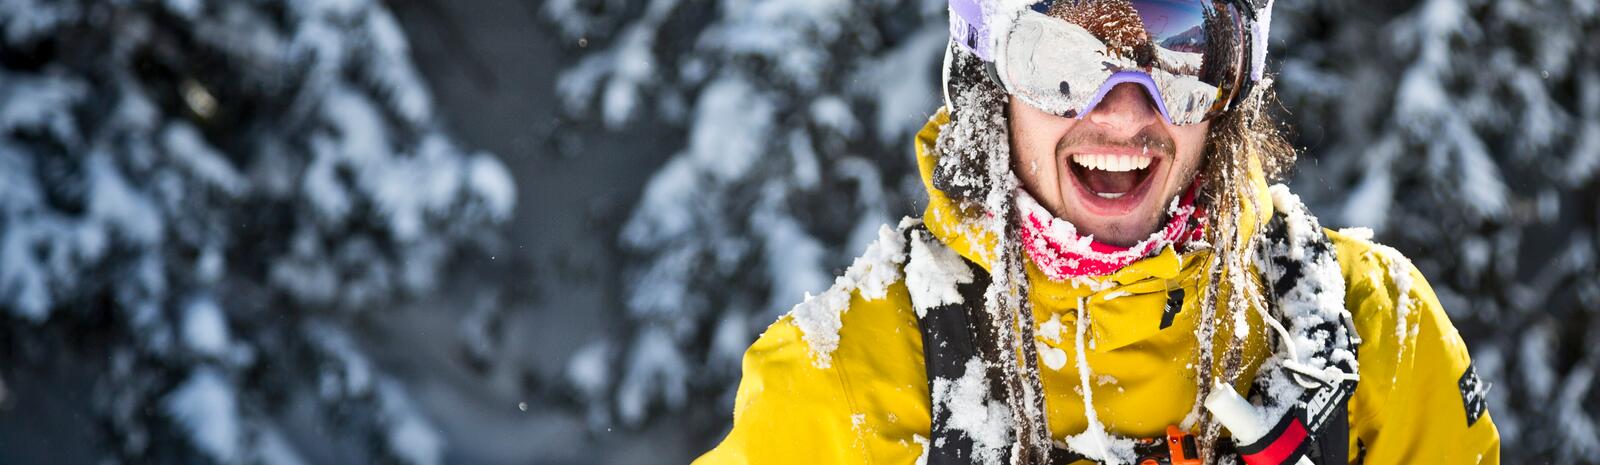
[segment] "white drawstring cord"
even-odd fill
[[[1280,335],[1280,343],[1289,351],[1289,357],[1282,362],[1283,367],[1291,371],[1293,380],[1304,389],[1316,389],[1323,386],[1333,386],[1335,382],[1352,381],[1359,381],[1359,375],[1354,373],[1345,373],[1331,366],[1324,367],[1320,369],[1315,368],[1302,362],[1291,336],[1288,330],[1261,305],[1256,309],[1261,315],[1262,319]],[[1348,311],[1344,310],[1342,316],[1348,316]],[[1314,382],[1305,378],[1312,378]]]

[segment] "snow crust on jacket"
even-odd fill
[[[787,316],[804,332],[804,338],[815,358],[817,368],[827,368],[831,362],[831,353],[838,345],[843,313],[849,309],[850,297],[853,292],[867,299],[881,299],[886,295],[888,286],[900,280],[902,275],[900,265],[906,261],[905,242],[901,233],[884,224],[879,231],[877,240],[869,246],[864,254],[856,259],[843,275],[839,276],[829,289],[816,296],[807,293],[802,303],[795,306]]]
[[[960,255],[953,250],[921,231],[911,231],[910,258],[905,268],[907,286],[911,294],[911,299],[918,317],[923,317],[930,308],[951,304],[964,304],[964,298],[957,289],[958,284],[967,284],[973,282],[974,276]]]

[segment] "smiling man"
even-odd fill
[[[918,135],[914,146],[930,201],[924,215],[881,230],[879,239],[825,292],[808,298],[771,326],[747,352],[730,433],[701,463],[936,463],[1310,464],[1499,463],[1499,440],[1478,378],[1462,342],[1426,281],[1405,258],[1359,231],[1326,231],[1287,188],[1267,182],[1291,168],[1296,156],[1265,109],[1273,103],[1264,68],[1271,5],[1244,0],[951,0],[951,41],[944,64],[945,106]]]

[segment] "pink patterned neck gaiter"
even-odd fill
[[[1020,234],[1025,250],[1036,265],[1052,280],[1065,281],[1075,277],[1109,275],[1134,262],[1149,256],[1170,244],[1180,244],[1200,239],[1204,229],[1204,213],[1196,213],[1195,200],[1199,185],[1198,181],[1174,201],[1168,208],[1169,220],[1165,226],[1144,240],[1130,247],[1120,247],[1095,241],[1092,236],[1080,236],[1072,224],[1056,217],[1023,189],[1016,189],[1017,206],[1021,224]]]

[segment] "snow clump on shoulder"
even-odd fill
[[[956,286],[972,283],[974,279],[972,271],[963,258],[956,252],[922,231],[912,231],[909,260],[905,267],[905,280],[918,318],[925,317],[928,309],[951,304],[964,304],[964,299]]]
[[[1389,275],[1389,280],[1385,286],[1393,289],[1396,295],[1395,305],[1396,323],[1396,336],[1403,341],[1417,331],[1413,321],[1409,321],[1408,316],[1414,303],[1412,289],[1414,284],[1411,272],[1414,268],[1412,262],[1399,251],[1389,246],[1374,242],[1374,232],[1368,228],[1343,228],[1340,233],[1363,242],[1369,247],[1367,254],[1382,264]],[[1370,277],[1374,282],[1383,283],[1377,276]]]
[[[1408,315],[1413,309],[1414,299],[1412,295],[1413,279],[1411,272],[1415,267],[1410,260],[1397,250],[1385,245],[1373,243],[1370,253],[1379,257],[1386,267],[1390,279],[1389,283],[1396,295],[1394,306],[1396,318],[1396,336],[1402,342],[1408,339],[1418,331],[1417,322],[1408,320]]]
[[[902,276],[901,266],[907,259],[905,240],[899,231],[884,224],[879,230],[877,240],[869,246],[864,254],[856,259],[843,275],[838,277],[830,288],[817,295],[806,294],[804,301],[794,307],[789,314],[792,321],[803,333],[803,338],[813,353],[813,364],[819,368],[828,368],[831,364],[831,354],[838,346],[843,313],[848,310],[852,292],[860,292],[863,299],[874,300],[885,297],[889,286],[900,280]]]

